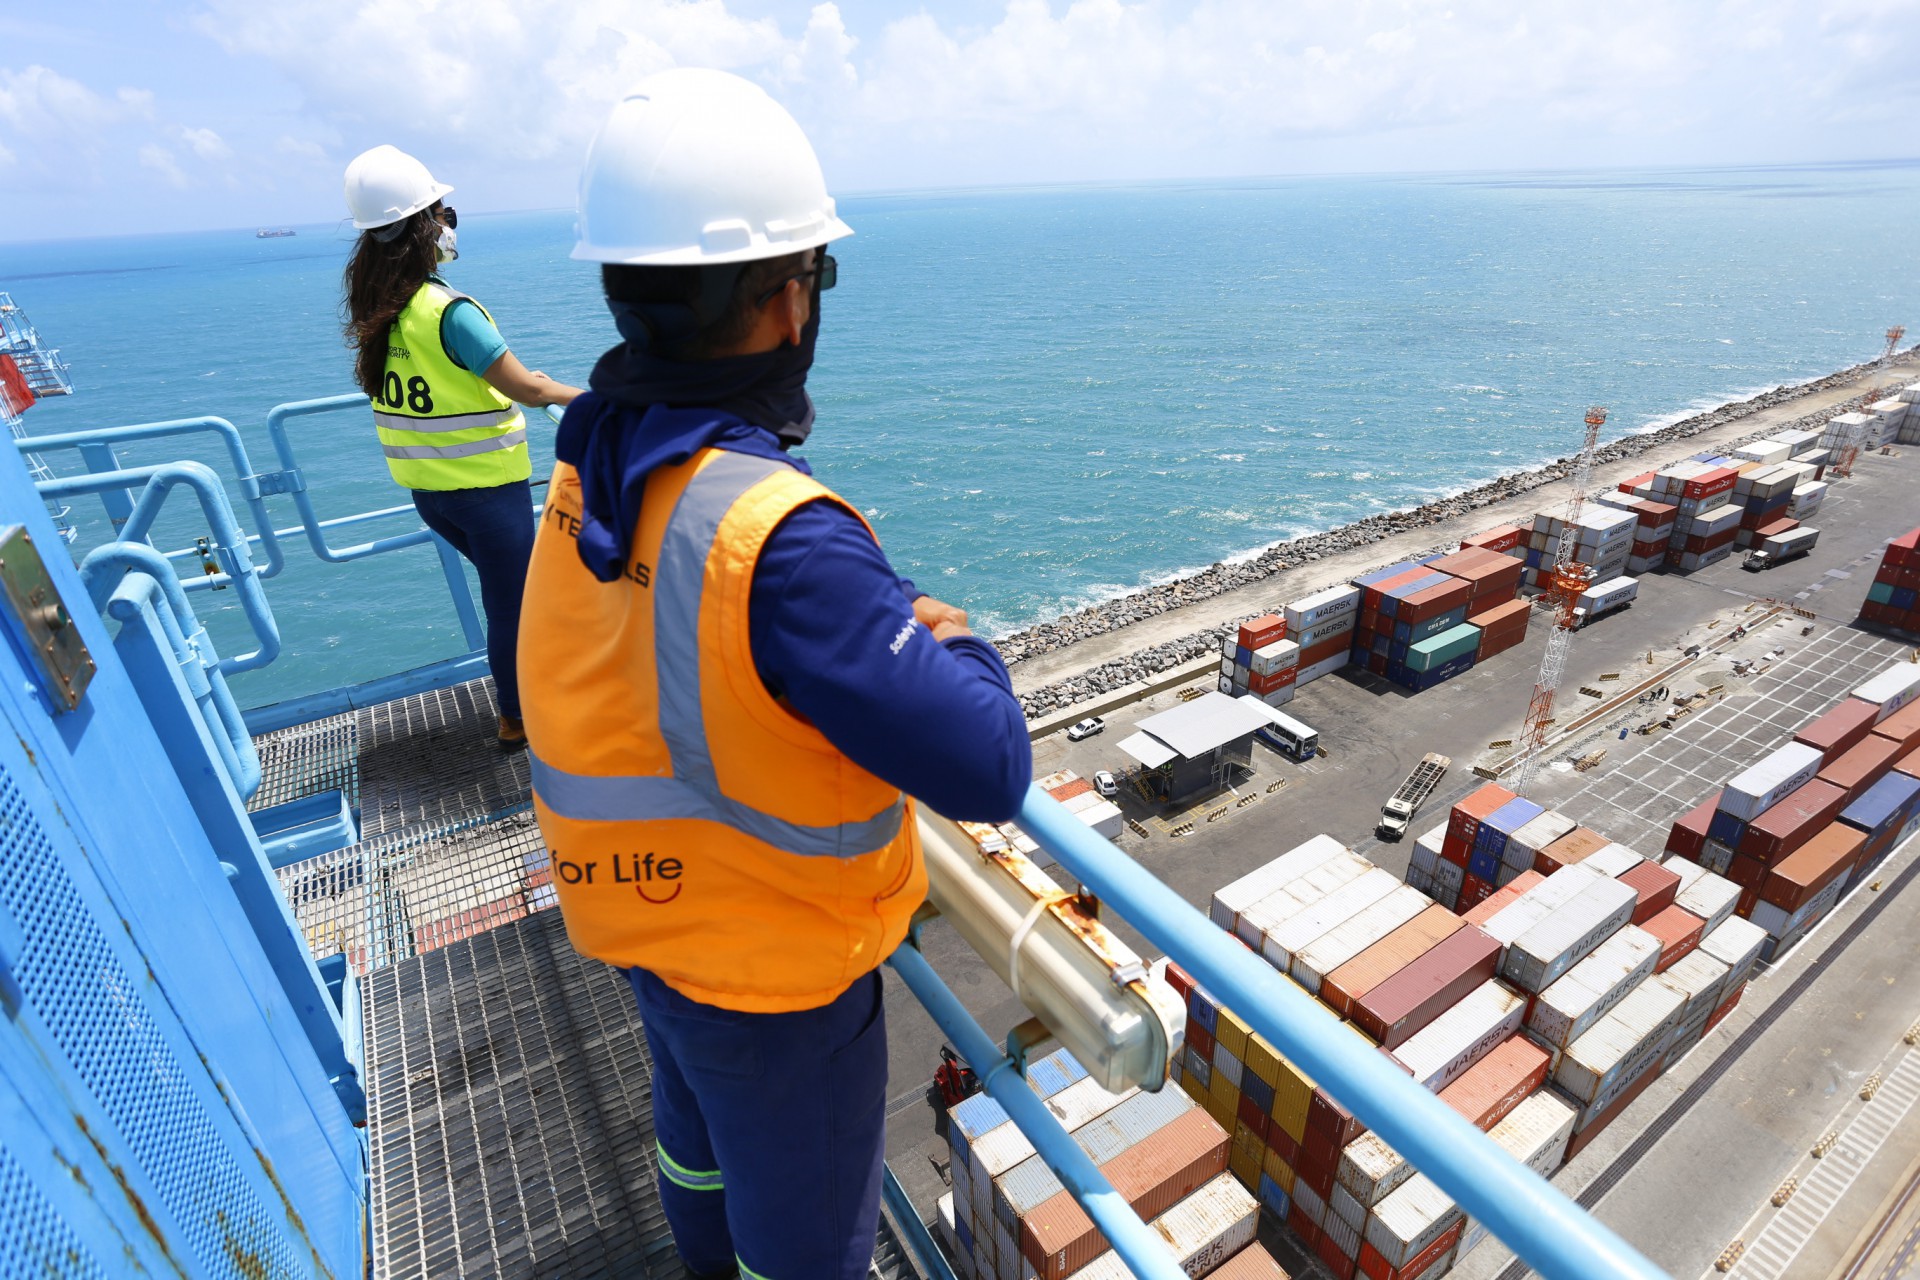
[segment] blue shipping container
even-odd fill
[[[1898,773],[1889,773],[1840,813],[1840,821],[1868,833],[1869,837],[1876,837],[1893,828],[1903,824],[1912,814],[1920,793],[1920,779]]]
[[[1920,591],[1910,588],[1897,588],[1892,591],[1890,603],[1894,608],[1904,611],[1914,608],[1916,601],[1920,599]]]
[[[1274,1097],[1274,1087],[1261,1079],[1251,1071],[1242,1071],[1241,1091],[1244,1096],[1253,1100],[1263,1113],[1271,1113]]]
[[[979,1093],[957,1105],[950,1114],[950,1132],[953,1136],[952,1147],[964,1149],[986,1133],[1009,1121],[1007,1113],[987,1094]]]
[[[1526,824],[1546,812],[1543,806],[1521,798],[1516,798],[1502,806],[1482,821],[1476,838],[1475,849],[1492,851],[1496,858],[1503,851],[1508,838]],[[1490,874],[1482,878],[1492,879]]]
[[[1046,1100],[1087,1076],[1087,1071],[1067,1050],[1061,1049],[1028,1066],[1026,1076],[1028,1084],[1039,1097]]]
[[[1284,1220],[1290,1210],[1290,1200],[1286,1192],[1268,1175],[1263,1172],[1260,1177],[1258,1196],[1261,1205],[1277,1219]]]
[[[1412,624],[1409,640],[1414,643],[1433,637],[1460,625],[1466,620],[1467,606],[1463,605],[1419,624]]]
[[[1502,863],[1497,851],[1476,848],[1469,856],[1467,871],[1484,881],[1496,882]]]
[[[1737,847],[1747,827],[1747,823],[1722,810],[1716,810],[1710,819],[1707,836],[1730,847]]]
[[[1200,985],[1196,984],[1189,991],[1187,1000],[1188,1016],[1211,1035],[1217,1030],[1217,1002]]]
[[[1365,588],[1420,567],[1417,562],[1407,561],[1354,578],[1350,583]]]

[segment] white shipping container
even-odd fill
[[[1458,1206],[1425,1175],[1417,1175],[1380,1202],[1367,1224],[1365,1238],[1392,1269],[1400,1268],[1445,1234],[1463,1215]]]
[[[1357,614],[1362,594],[1361,589],[1347,584],[1342,584],[1303,597],[1284,607],[1283,614],[1289,630],[1296,634],[1343,614]]]
[[[1598,582],[1579,594],[1576,606],[1591,614],[1623,604],[1636,598],[1638,589],[1638,580],[1630,577],[1615,577]]]
[[[1584,859],[1580,865],[1587,866],[1601,875],[1615,879],[1647,859],[1619,842],[1611,842]]]
[[[1259,1215],[1258,1203],[1231,1174],[1221,1174],[1187,1196],[1150,1225],[1164,1239],[1188,1277],[1203,1277],[1255,1240]],[[1132,1274],[1124,1268],[1114,1275],[1125,1276]],[[1084,1269],[1076,1275],[1085,1276],[1090,1273]]]
[[[1759,957],[1767,936],[1765,930],[1749,920],[1732,916],[1705,934],[1699,949],[1729,966],[1730,971],[1724,983],[1722,999],[1747,979]]]
[[[1489,1136],[1531,1169],[1544,1177],[1557,1170],[1563,1160],[1566,1147],[1572,1135],[1576,1114],[1573,1108],[1549,1092],[1539,1091],[1525,1099],[1490,1131]]]
[[[1820,433],[1816,430],[1790,430],[1777,433],[1772,438],[1789,444],[1793,456],[1797,457],[1817,446]]]
[[[1217,927],[1234,932],[1240,911],[1347,850],[1343,844],[1328,835],[1318,835],[1259,868],[1238,878],[1213,893],[1208,916]]]
[[[1423,870],[1418,866],[1410,864],[1404,878],[1406,884],[1427,896],[1432,897],[1434,890],[1432,874],[1430,870]]]
[[[1791,913],[1764,901],[1757,902],[1750,916],[1751,922],[1763,928],[1775,939],[1782,939],[1819,920],[1841,895],[1845,886],[1845,878],[1840,878],[1833,881]]]
[[[1274,967],[1286,973],[1297,954],[1333,928],[1384,897],[1401,884],[1399,878],[1382,868],[1375,867],[1289,918],[1267,933],[1261,945],[1261,953]]]
[[[1442,851],[1447,825],[1444,823],[1417,837],[1410,855],[1410,867],[1431,874],[1435,865],[1442,860]]]
[[[1376,1133],[1370,1131],[1351,1142],[1343,1149],[1336,1177],[1337,1183],[1365,1208],[1371,1208],[1413,1176],[1416,1170]]]
[[[1326,1237],[1340,1253],[1349,1258],[1357,1258],[1361,1237],[1358,1228],[1347,1222],[1329,1206],[1328,1210],[1323,1219],[1322,1227]]]
[[[1696,1016],[1708,1014],[1718,1004],[1718,995],[1730,971],[1730,966],[1695,948],[1653,979],[1680,993],[1685,1001],[1677,1022],[1684,1024]]]
[[[1325,1203],[1305,1180],[1297,1180],[1295,1189],[1290,1195],[1293,1205],[1299,1208],[1309,1221],[1318,1226],[1323,1224],[1327,1212]]]
[[[1300,645],[1291,640],[1280,640],[1253,651],[1250,669],[1254,676],[1269,676],[1298,666]]]
[[[1789,793],[1816,775],[1823,763],[1821,750],[1799,743],[1787,743],[1733,778],[1724,788],[1718,808],[1743,822],[1751,822]]]
[[[1883,721],[1920,695],[1920,663],[1900,662],[1875,676],[1854,690],[1852,697],[1879,707],[1876,723]]]
[[[1244,1067],[1240,1057],[1216,1042],[1211,1059],[1213,1070],[1216,1075],[1224,1076],[1236,1091],[1241,1090],[1244,1071]]]
[[[1380,899],[1330,930],[1296,955],[1288,972],[1311,993],[1318,994],[1324,976],[1382,939],[1431,905],[1425,894],[1401,883]]]
[[[1760,440],[1737,448],[1733,454],[1735,458],[1760,462],[1767,465],[1773,465],[1784,461],[1791,455],[1791,446],[1780,442],[1769,440]]]
[[[1323,621],[1297,633],[1299,646],[1303,649],[1326,641],[1354,630],[1357,623],[1357,613],[1349,612],[1339,616]]]
[[[1415,1080],[1437,1093],[1479,1061],[1491,1049],[1519,1029],[1525,1010],[1525,999],[1490,979],[1391,1052],[1391,1056],[1409,1070]]]
[[[1533,1001],[1527,1025],[1541,1040],[1561,1048],[1578,1038],[1615,1007],[1629,992],[1654,973],[1662,951],[1660,941],[1644,929],[1627,924]]]
[[[1616,1008],[1570,1045],[1554,1069],[1554,1082],[1575,1100],[1589,1104],[1602,1097],[1612,1085],[1633,1080],[1630,1070],[1638,1053],[1650,1043],[1659,1043],[1677,1020],[1684,1002],[1681,994],[1659,983],[1645,982],[1636,987]]]
[[[1350,651],[1344,651],[1300,668],[1295,681],[1296,686],[1301,685],[1334,673],[1348,666],[1351,661]]]
[[[1582,863],[1560,869],[1492,916],[1482,928],[1505,947],[1556,908],[1571,900],[1589,885],[1602,878]]]
[[[1637,891],[1615,879],[1600,879],[1515,940],[1502,955],[1501,973],[1525,991],[1538,993],[1593,951],[1598,945],[1630,921],[1637,903]]]
[[[1434,898],[1451,909],[1464,886],[1465,868],[1457,864],[1442,859],[1434,866],[1433,879]]]
[[[1682,886],[1676,896],[1675,905],[1704,920],[1704,931],[1711,932],[1732,917],[1740,895],[1740,889],[1736,884],[1709,870],[1702,869],[1701,873]]]
[[[1509,838],[1503,860],[1528,868],[1533,865],[1534,855],[1551,843],[1574,830],[1579,825],[1571,818],[1552,810],[1548,810],[1520,827]],[[1507,857],[1505,853],[1513,853],[1514,857]]]
[[[1357,1242],[1367,1216],[1367,1207],[1361,1205],[1355,1196],[1336,1181],[1328,1198],[1328,1218],[1337,1218],[1352,1231],[1357,1250]]]

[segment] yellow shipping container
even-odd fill
[[[1280,1077],[1275,1083],[1271,1116],[1295,1142],[1303,1140],[1309,1107],[1314,1087],[1312,1080],[1282,1058]]]
[[[1227,1077],[1224,1073],[1216,1070],[1212,1075],[1208,1091],[1209,1098],[1223,1100],[1227,1108],[1227,1115],[1232,1116],[1237,1109],[1241,1092]],[[1231,1132],[1233,1122],[1229,1119],[1223,1126]]]
[[[1180,1082],[1181,1087],[1195,1102],[1204,1106],[1207,1100],[1208,1094],[1206,1087],[1201,1083],[1197,1075],[1187,1073],[1182,1075]]]
[[[1283,1191],[1291,1195],[1293,1191],[1295,1180],[1295,1171],[1292,1166],[1286,1163],[1277,1148],[1268,1148],[1263,1161],[1263,1172],[1277,1183]]]
[[[1236,1120],[1232,1135],[1232,1142],[1236,1148],[1246,1148],[1255,1158],[1256,1162],[1263,1160],[1267,1148],[1263,1134],[1257,1132],[1242,1120]]]
[[[1214,1036],[1216,1044],[1229,1050],[1237,1060],[1245,1061],[1247,1044],[1250,1031],[1246,1023],[1230,1010],[1223,1007],[1218,1010],[1217,1024]]]
[[[1255,1033],[1249,1036],[1247,1050],[1242,1059],[1244,1067],[1270,1086],[1278,1083],[1282,1066],[1281,1054],[1262,1037]]]
[[[1262,1168],[1260,1160],[1237,1146],[1229,1150],[1228,1169],[1243,1186],[1256,1194]]]
[[[1236,1120],[1237,1102],[1230,1099],[1223,1099],[1210,1093],[1202,1105],[1210,1117],[1225,1130],[1230,1131]]]

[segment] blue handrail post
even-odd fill
[[[1089,890],[1181,965],[1217,999],[1329,1090],[1344,1105],[1547,1280],[1666,1280],[1665,1273],[1419,1084],[1389,1065],[1377,1051],[1340,1027],[1337,1018],[1173,893],[1168,887],[1033,786],[1016,821]]]
[[[463,562],[456,550],[443,538],[435,533],[432,539],[464,637],[470,651],[486,649],[486,632],[475,605],[466,579]]]
[[[102,440],[79,445],[78,449],[83,465],[91,473],[106,473],[119,470],[121,465],[112,445]],[[116,532],[123,529],[133,510],[133,500],[126,490],[104,490],[99,495],[103,508]]]

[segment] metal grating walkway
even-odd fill
[[[661,1212],[654,1176],[649,1055],[629,988],[617,971],[573,951],[555,906],[547,853],[532,813],[526,753],[503,754],[495,745],[491,681],[478,681],[263,735],[256,740],[264,776],[253,809],[339,789],[359,804],[362,838],[358,844],[281,868],[277,876],[315,957],[344,953],[361,983],[369,1115],[374,1280],[448,1277],[663,1278],[685,1275]],[[907,1280],[915,1272],[884,1216],[873,1271],[883,1280]]]

